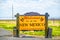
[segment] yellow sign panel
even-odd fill
[[[45,16],[19,16],[19,30],[45,30]]]

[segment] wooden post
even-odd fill
[[[45,38],[48,38],[48,32],[47,34],[48,30],[48,16],[49,16],[47,12],[45,15],[46,20],[45,18]]]
[[[17,37],[19,37],[19,13],[18,13],[15,15],[16,19],[16,25],[17,33]]]

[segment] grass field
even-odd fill
[[[7,30],[12,30],[14,26],[15,28],[16,25],[16,21],[14,20],[0,20],[0,28],[3,28]]]
[[[49,20],[48,23],[48,27],[52,28],[52,35],[55,36],[60,36],[60,20],[56,20],[52,21],[54,20]],[[13,31],[13,27],[17,26],[16,25],[16,21],[14,20],[0,20],[0,28],[3,28],[10,31]],[[46,33],[43,33],[46,31],[22,31],[19,33],[23,34],[34,35],[42,36]]]

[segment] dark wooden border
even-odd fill
[[[49,17],[48,13],[45,13],[45,15],[40,15],[42,14],[38,15],[19,15],[19,13],[18,13],[15,15],[16,19],[16,26],[19,31],[19,16],[45,16],[45,38],[47,38],[48,34],[47,35],[48,30],[47,32],[48,26],[48,15]]]

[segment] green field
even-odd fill
[[[48,27],[52,28],[52,35],[55,36],[60,36],[60,20],[56,20],[52,21],[54,20],[49,20],[48,23]],[[10,31],[13,31],[13,27],[17,26],[16,25],[16,21],[14,20],[0,20],[0,28],[3,28]],[[45,31],[21,31],[20,33],[22,34],[33,35],[43,36],[45,33]]]
[[[10,31],[14,29],[12,28],[16,26],[16,21],[14,20],[0,20],[0,28],[3,28],[7,30],[11,30]]]

